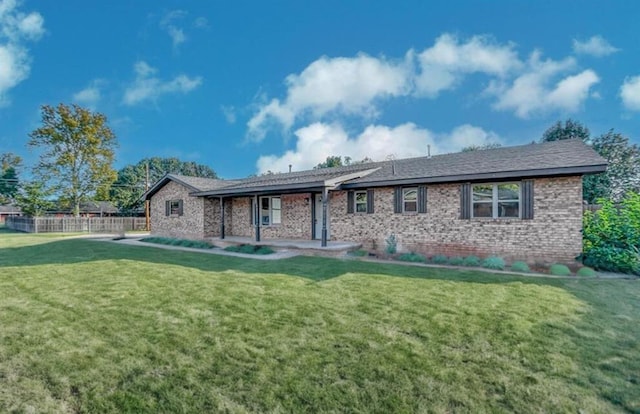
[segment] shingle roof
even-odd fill
[[[172,174],[167,174],[146,193],[146,197],[150,197],[170,179],[189,187],[196,196],[219,196],[274,192],[315,191],[329,185],[340,185],[344,188],[357,188],[399,184],[439,182],[448,182],[564,175],[603,172],[606,168],[607,162],[590,147],[578,139],[558,141],[476,151],[367,163],[331,168],[265,175],[236,180],[223,180],[191,177]]]
[[[5,213],[3,214],[11,213],[15,214],[16,213],[21,213],[21,211],[20,207],[12,205],[0,205],[0,213]]]

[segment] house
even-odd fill
[[[22,216],[22,212],[20,208],[14,205],[8,204],[6,205],[0,205],[0,224],[4,224],[6,220],[7,217],[15,217]]]
[[[81,201],[79,207],[79,211],[80,217],[110,217],[117,216],[119,212],[118,208],[110,201]],[[73,214],[73,207],[66,205],[61,205],[59,202],[57,207],[47,211],[47,215],[59,217],[72,216]]]
[[[477,255],[481,257],[496,255],[513,260],[525,260],[531,263],[570,262],[582,251],[582,175],[605,172],[607,162],[579,139],[361,164],[341,167],[268,175],[236,180],[205,179],[168,174],[156,183],[144,196],[150,200],[152,233],[163,236],[199,239],[238,236],[257,241],[273,239],[318,239],[323,247],[334,241],[349,241],[361,243],[365,249],[384,251],[387,237],[395,234],[399,250],[453,256]]]

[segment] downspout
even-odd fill
[[[224,201],[223,197],[219,197],[220,204],[220,208],[221,212],[220,217],[221,215],[220,232],[220,238],[223,239],[225,238],[225,216],[224,205]]]
[[[321,247],[327,247],[327,218],[328,196],[328,188],[324,187],[322,195],[322,226],[321,243]]]
[[[257,195],[254,196],[255,206],[255,213],[254,217],[255,221],[255,240],[256,242],[260,242],[260,222],[259,211],[260,213],[259,199]]]

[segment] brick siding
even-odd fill
[[[204,223],[205,199],[189,196],[189,190],[185,187],[171,180],[157,192],[151,199],[150,207],[151,225],[151,233],[156,236],[191,239],[201,239],[205,236],[204,229]],[[165,202],[169,200],[183,200],[183,216],[166,216]]]

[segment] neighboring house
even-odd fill
[[[0,205],[0,224],[6,223],[5,222],[7,217],[22,216],[22,212],[20,208],[16,206],[12,205]]]
[[[107,217],[116,216],[119,212],[118,208],[110,201],[84,201],[80,203],[79,209],[80,217]],[[52,215],[61,217],[73,215],[73,208],[69,207],[59,207],[55,209],[47,211],[46,215]]]
[[[144,195],[150,200],[152,233],[163,236],[201,239],[215,237],[242,236],[254,239],[319,239],[323,247],[334,240],[361,242],[366,249],[384,251],[389,235],[397,236],[398,250],[452,256],[476,255],[482,257],[494,255],[536,263],[570,262],[582,251],[582,175],[606,171],[606,161],[580,140],[564,140],[554,142],[353,165],[349,166],[269,175],[236,180],[214,180],[167,174]]]

